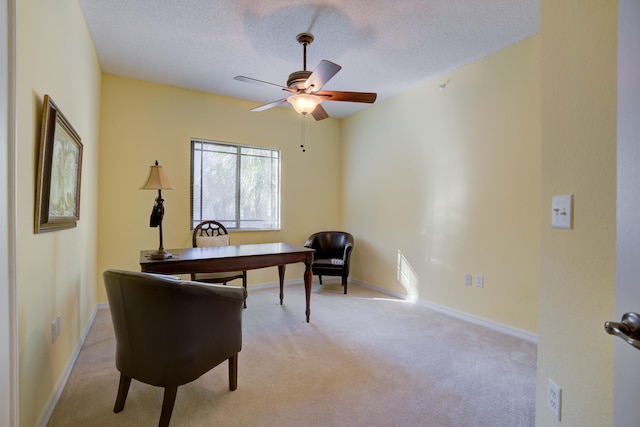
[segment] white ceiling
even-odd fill
[[[311,32],[316,39],[307,49],[307,69],[312,70],[323,58],[339,64],[344,68],[323,87],[328,90],[378,92],[377,103],[440,75],[445,79],[446,73],[539,32],[539,0],[217,0],[78,0],[95,46],[102,70],[106,73],[254,101],[256,106],[285,97],[277,87],[260,86],[234,81],[233,76],[242,75],[286,86],[288,74],[303,68],[303,47],[295,40],[298,33]],[[345,117],[369,106],[347,102],[326,102],[322,104],[332,117]]]

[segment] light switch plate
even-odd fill
[[[552,197],[552,203],[551,222],[553,228],[572,229],[573,227],[573,195],[559,195]]]

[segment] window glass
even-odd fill
[[[268,148],[246,146],[228,143],[192,139],[191,144],[191,229],[204,220],[218,220],[228,229],[245,230],[271,230],[280,228],[280,150]]]

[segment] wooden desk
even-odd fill
[[[154,250],[144,250],[140,252],[140,265],[143,272],[169,274],[211,273],[220,272],[249,270],[274,266],[278,267],[280,287],[280,303],[283,303],[284,276],[286,264],[301,262],[305,264],[304,280],[306,299],[306,321],[309,322],[310,314],[310,303],[312,272],[311,267],[315,250],[301,246],[284,243],[269,243],[265,244],[255,244],[197,248],[167,249],[174,257],[169,259],[161,260],[151,260],[145,256]]]

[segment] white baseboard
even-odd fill
[[[82,334],[78,343],[75,348],[64,372],[57,384],[50,398],[40,419],[36,425],[38,427],[46,427],[64,389],[81,350],[97,314],[97,310],[108,307],[107,303],[99,303],[95,308],[89,320],[85,329]]]
[[[538,341],[538,335],[530,332],[497,322],[437,304],[421,299],[417,299],[415,303],[446,315],[488,328],[526,341],[531,342],[537,345]],[[352,282],[388,295],[393,296],[399,299],[408,300],[408,296],[398,292],[383,288],[355,279],[348,279]]]

